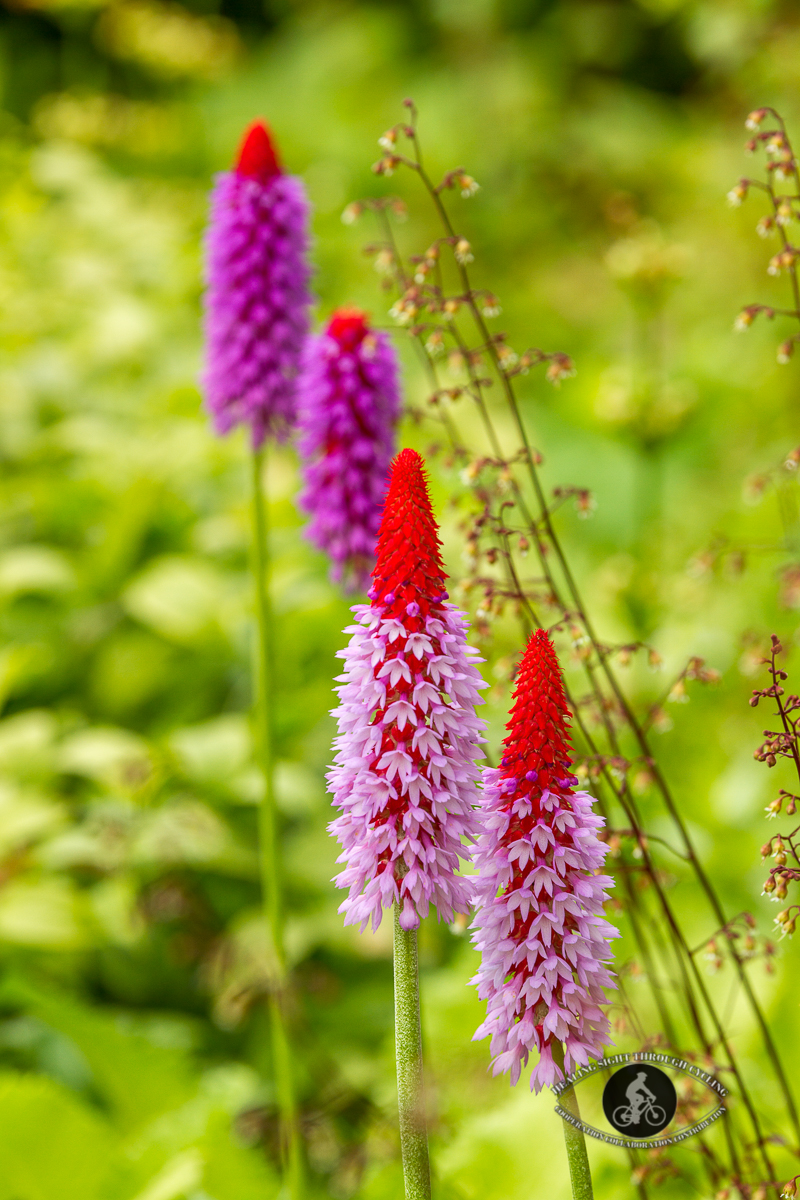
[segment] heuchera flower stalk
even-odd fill
[[[398,366],[394,349],[387,335],[370,331],[366,314],[356,308],[336,310],[324,332],[307,340],[298,388],[299,447],[305,484],[298,503],[312,516],[305,535],[331,558],[333,581],[344,583],[348,590],[366,590],[374,556],[387,472],[393,455],[395,427],[400,413]]]
[[[569,714],[555,650],[548,635],[540,629],[533,634],[522,657],[500,767],[484,771],[483,828],[474,857],[478,872],[474,942],[483,957],[475,980],[481,998],[488,1001],[486,1018],[475,1034],[475,1040],[490,1036],[494,1073],[508,1072],[514,1085],[533,1050],[540,1056],[530,1078],[535,1092],[563,1078],[562,1060],[567,1073],[601,1055],[609,1042],[604,989],[617,986],[606,964],[611,958],[610,940],[619,934],[602,916],[611,877],[599,873],[607,851],[596,832],[605,822],[592,811],[592,797],[575,789],[568,724]]]
[[[339,860],[347,864],[334,882],[351,893],[341,906],[346,923],[379,926],[384,908],[398,901],[402,929],[415,929],[433,904],[442,919],[451,920],[455,912],[467,913],[471,900],[470,882],[457,874],[461,859],[470,857],[463,843],[476,837],[477,766],[484,723],[474,715],[483,683],[475,665],[477,652],[466,644],[466,617],[448,601],[438,537],[420,454],[406,448],[393,462],[380,528],[369,604],[354,606],[357,623],[349,628],[350,644],[340,655],[346,662],[339,692],[337,755],[328,782],[341,815],[329,826],[344,848]]]
[[[240,422],[250,425],[254,447],[259,447],[269,434],[283,440],[296,420],[296,380],[301,352],[308,329],[309,282],[310,270],[306,258],[308,246],[308,206],[302,181],[283,172],[268,130],[263,121],[255,121],[245,133],[234,170],[218,175],[211,197],[210,219],[205,241],[206,259],[205,329],[206,355],[203,382],[206,400],[217,433],[224,434]]]

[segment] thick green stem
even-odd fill
[[[563,1128],[571,1181],[573,1200],[593,1200],[593,1189],[589,1161],[584,1134],[581,1130],[562,1119]],[[580,1112],[574,1088],[570,1084],[559,1096],[559,1104],[576,1119],[580,1121]],[[564,1055],[561,1043],[553,1041],[552,1046],[553,1061],[564,1071]]]
[[[290,1200],[303,1200],[303,1156],[294,1087],[292,1060],[287,1024],[286,1004],[287,990],[282,893],[278,856],[276,811],[274,781],[274,734],[272,717],[274,696],[274,623],[270,600],[270,567],[268,515],[263,483],[266,461],[264,448],[253,451],[253,484],[254,568],[258,635],[256,669],[256,742],[264,789],[259,811],[259,866],[265,915],[271,939],[275,974],[269,1005],[274,1076],[281,1123],[281,1159]]]
[[[396,1055],[400,1136],[406,1200],[431,1200],[430,1168],[424,1102],[417,945],[417,930],[405,931],[399,923],[400,906],[394,904],[394,966]]]

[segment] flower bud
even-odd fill
[[[756,232],[760,237],[765,238],[775,229],[775,222],[773,216],[763,216],[758,222],[756,226]]]
[[[471,245],[466,239],[462,238],[456,243],[454,252],[457,262],[463,265],[473,261],[474,257],[471,251]]]
[[[782,365],[788,364],[794,352],[794,340],[788,339],[778,347],[777,354],[777,362]]]
[[[784,199],[779,203],[776,215],[776,221],[779,225],[784,226],[788,225],[793,218],[794,214],[791,203],[788,199]]]
[[[727,193],[727,199],[729,204],[734,207],[739,207],[747,196],[748,188],[746,181],[742,180]]]
[[[745,126],[747,129],[753,131],[758,129],[767,114],[767,108],[760,108],[751,112],[746,119]]]
[[[763,892],[768,894],[773,892],[775,889],[775,881],[773,877],[769,876],[765,882],[763,886]]]

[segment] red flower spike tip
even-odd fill
[[[428,491],[427,478],[422,457],[413,449],[404,449],[396,457],[392,465],[376,548],[377,562],[372,574],[374,582],[370,594],[373,604],[385,607],[387,616],[425,618],[430,613],[442,608],[448,597],[444,584],[446,578],[440,552],[440,541]],[[407,611],[410,605],[417,605],[417,611]]]
[[[521,660],[514,695],[514,702],[508,723],[500,771],[506,774],[525,777],[528,772],[536,772],[537,792],[547,788],[562,791],[572,783],[572,747],[567,723],[572,716],[566,702],[560,668],[552,642],[545,630],[539,629],[532,634]]]
[[[250,125],[244,134],[235,166],[235,170],[238,175],[265,182],[283,173],[269,130],[263,120],[257,120]]]
[[[343,307],[334,311],[327,328],[327,334],[335,340],[343,350],[351,351],[359,345],[368,332],[368,313],[356,308]]]

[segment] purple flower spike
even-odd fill
[[[308,340],[303,357],[298,401],[299,443],[305,486],[298,503],[312,516],[305,534],[313,544],[328,554],[332,562],[331,577],[351,591],[366,589],[374,558],[386,477],[394,450],[394,434],[400,408],[397,359],[387,335],[369,331],[366,314],[359,310],[342,308],[334,313],[325,332]]]
[[[218,175],[212,195],[210,220],[205,242],[206,258],[205,330],[206,356],[202,384],[216,431],[225,435],[238,423],[249,424],[256,449],[269,434],[284,439],[296,420],[296,380],[302,348],[308,330],[309,282],[310,269],[306,261],[308,206],[302,181],[282,172],[267,127],[258,120],[246,131],[235,169]]]

